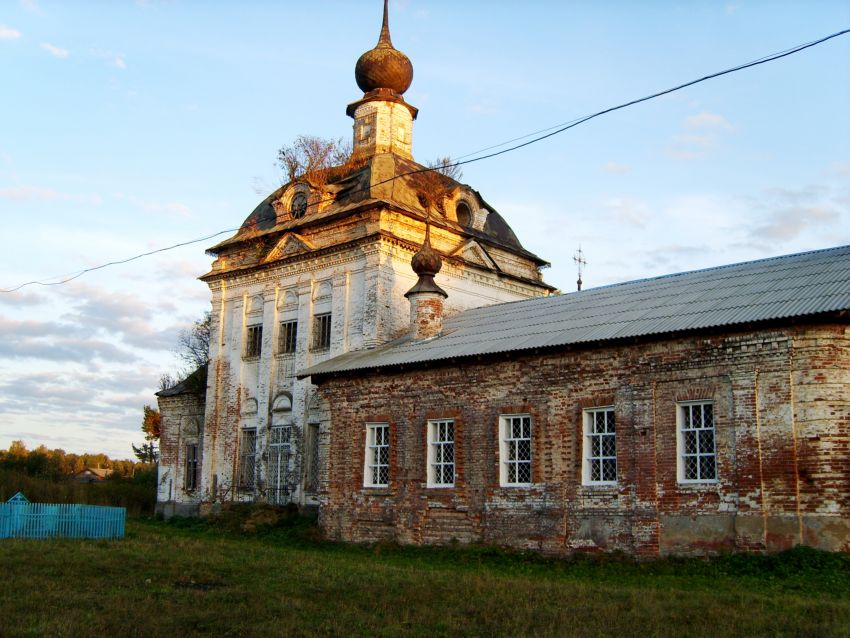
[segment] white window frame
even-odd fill
[[[589,408],[583,411],[583,428],[582,481],[585,486],[617,486],[616,422],[614,405]],[[592,477],[593,464],[598,463],[602,464],[613,459],[615,479],[611,480],[600,479],[595,481]],[[602,451],[602,439],[612,435],[614,439],[614,455],[605,455]],[[603,432],[594,432],[597,414],[603,414],[605,420]],[[594,456],[593,449],[593,439],[599,439],[599,454]]]
[[[500,446],[499,451],[500,483],[501,487],[518,487],[531,486],[533,482],[533,421],[530,414],[506,414],[499,417],[499,430]],[[517,466],[527,463],[529,467],[529,482],[511,482],[509,466],[513,464]],[[516,419],[528,419],[528,437],[512,437],[511,428]],[[512,449],[519,450],[520,442],[528,440],[528,459],[510,459]],[[525,425],[521,420],[521,425]]]
[[[676,406],[677,448],[677,476],[679,484],[713,484],[718,482],[717,443],[717,431],[714,411],[715,403],[711,399],[678,402]],[[711,453],[704,452],[699,435],[697,435],[697,451],[693,453],[686,452],[685,443],[686,433],[691,431],[711,431],[713,446]],[[705,406],[711,406],[711,427],[687,428],[688,412],[692,413],[693,407],[701,406],[701,419],[704,423]],[[700,457],[712,457],[714,461],[714,478],[701,478]],[[697,478],[686,478],[686,457],[693,457],[697,457]]]
[[[432,488],[453,488],[457,477],[456,470],[455,419],[435,419],[427,421],[427,487]],[[449,483],[443,481],[445,470],[450,466],[452,479]],[[450,436],[448,435],[450,425],[451,431]],[[446,460],[450,456],[451,461]]]
[[[390,428],[388,423],[366,423],[366,432],[363,483],[364,487],[379,488],[388,487],[389,483]],[[376,482],[376,469],[379,474],[381,468],[386,468],[386,482]],[[386,458],[382,458],[385,450]]]

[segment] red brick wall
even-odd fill
[[[446,364],[432,369],[320,379],[320,390],[331,409],[330,438],[320,521],[331,538],[368,542],[390,537],[408,543],[485,542],[556,553],[620,550],[636,554],[703,553],[729,549],[780,549],[800,542],[850,552],[850,339],[844,325],[826,325],[686,338]],[[715,412],[718,482],[707,484],[680,484],[677,473],[677,401],[711,399]],[[618,486],[582,486],[582,409],[613,404],[616,410]],[[526,412],[532,416],[533,486],[499,487],[499,415]],[[455,418],[456,480],[454,489],[426,487],[426,423],[429,418]],[[391,423],[391,472],[388,488],[363,488],[365,423],[374,420]]]

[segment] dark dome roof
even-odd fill
[[[414,272],[420,276],[432,276],[436,274],[441,270],[442,262],[440,255],[430,247],[430,222],[426,226],[426,233],[423,245],[417,253],[412,257],[411,266]]]
[[[372,49],[362,54],[355,65],[355,79],[360,89],[365,93],[381,88],[390,89],[400,95],[408,89],[413,79],[413,69],[412,64],[407,56],[393,47],[389,34],[387,4],[385,0],[383,22],[378,44]]]

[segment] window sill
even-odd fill
[[[611,492],[616,492],[620,489],[618,483],[582,483],[581,488],[588,491]]]
[[[296,354],[295,352],[283,352],[281,353],[276,353],[276,358],[281,359],[294,359]]]
[[[260,356],[258,355],[256,356],[243,356],[242,359],[245,362],[255,362],[260,360]]]
[[[363,486],[363,494],[369,496],[391,496],[392,493],[388,486]]]
[[[709,481],[677,481],[677,487],[680,489],[695,491],[714,491],[721,486],[719,480],[711,480]]]

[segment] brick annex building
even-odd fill
[[[331,538],[353,541],[397,540],[408,543],[484,542],[558,553],[617,550],[644,555],[783,548],[799,543],[850,552],[850,247],[833,248],[553,296],[539,274],[545,262],[524,250],[506,223],[473,189],[433,173],[419,173],[409,147],[415,110],[402,97],[412,78],[411,62],[390,44],[386,8],[378,46],[360,57],[355,73],[364,98],[349,106],[360,163],[339,168],[324,185],[303,180],[283,186],[257,208],[234,237],[211,249],[217,258],[205,279],[212,289],[213,333],[208,380],[194,378],[158,396],[163,417],[158,507],[165,513],[204,513],[224,501],[241,500],[319,504],[320,525]]]

